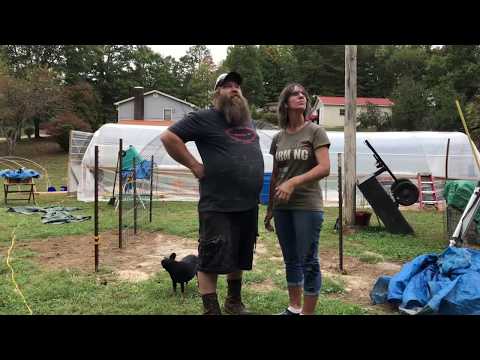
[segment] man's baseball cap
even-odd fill
[[[232,71],[228,73],[224,73],[220,75],[219,75],[216,81],[214,89],[215,90],[220,86],[222,86],[225,82],[230,81],[232,81],[236,83],[240,86],[242,82],[242,77],[236,72]]]

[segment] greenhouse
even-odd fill
[[[150,160],[153,155],[154,162],[154,178],[155,198],[167,200],[198,200],[198,183],[189,170],[172,159],[166,152],[160,139],[161,134],[168,127],[139,125],[106,124],[94,133],[78,165],[76,183],[78,201],[94,201],[94,147],[99,146],[99,198],[106,201],[112,194],[119,147],[119,139],[122,139],[124,151],[132,146],[137,150],[143,159]],[[390,169],[398,177],[415,178],[419,172],[429,172],[437,179],[444,179],[446,174],[446,165],[447,143],[450,138],[448,157],[448,179],[478,179],[479,173],[467,136],[459,132],[357,132],[356,138],[357,156],[356,162],[357,178],[368,176],[376,170],[376,162],[371,151],[363,141],[368,140]],[[326,200],[337,201],[337,153],[343,153],[344,132],[327,131],[331,144],[330,150],[331,170],[329,178],[322,181]],[[272,157],[269,153],[271,141],[278,130],[258,130],[265,163],[265,172],[269,174],[272,170]],[[193,142],[188,142],[187,147],[200,162],[200,156]]]

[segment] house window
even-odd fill
[[[340,109],[339,112],[340,116],[345,116],[345,109]]]
[[[171,108],[164,108],[164,112],[163,116],[164,120],[172,120],[172,112],[173,112]]]

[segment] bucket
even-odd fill
[[[355,216],[355,225],[362,226],[368,226],[369,224],[372,213],[365,211],[356,211]]]
[[[261,204],[266,205],[267,205],[269,201],[270,183],[271,177],[271,173],[264,173],[264,180],[262,190],[260,196],[260,200]]]

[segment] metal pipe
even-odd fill
[[[95,148],[94,159],[95,166],[94,177],[94,248],[95,268],[95,272],[98,272],[99,256],[99,252],[98,245],[99,247],[98,224],[98,173],[99,169],[98,162],[99,150],[98,152],[98,147],[96,144]]]
[[[339,216],[338,214],[339,224],[338,228],[339,236],[339,268],[342,273],[344,271],[343,266],[343,210],[343,205],[342,182],[342,154],[338,152],[338,190],[339,198],[338,196],[339,202]]]
[[[122,176],[123,160],[122,156],[123,154],[123,140],[119,138],[119,150],[118,154],[119,164],[119,203],[118,209],[119,217],[118,227],[119,233],[119,248],[123,247],[122,221],[123,209],[123,181]]]
[[[151,159],[150,178],[150,197],[149,216],[149,221],[151,224],[152,220],[152,210],[153,192],[153,171],[154,157],[152,154]]]
[[[133,214],[134,220],[134,235],[138,234],[137,233],[137,190],[136,171],[136,157],[134,157],[133,160]]]

